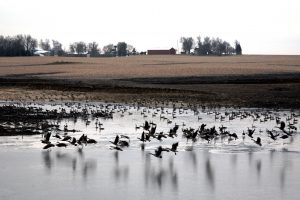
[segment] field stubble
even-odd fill
[[[139,102],[143,103],[157,101],[177,101],[189,103],[253,107],[300,107],[300,56],[241,56],[219,57],[173,56],[133,56],[131,57],[109,58],[81,58],[59,57],[34,57],[0,58],[0,68],[1,96],[2,100],[89,100],[121,102]]]

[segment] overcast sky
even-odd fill
[[[189,36],[193,37],[202,36],[218,37],[229,42],[233,45],[234,40],[240,41],[244,54],[300,54],[300,0],[294,0],[168,0],[115,0],[111,1],[91,0],[72,1],[60,0],[43,1],[39,0],[0,0],[0,35],[30,34],[37,39],[55,39],[61,42],[67,49],[70,43],[78,41],[90,42],[97,41],[101,47],[110,43],[115,44],[119,41],[124,41],[136,47],[138,51],[144,51],[148,49],[160,49],[180,46],[179,40],[181,36]]]

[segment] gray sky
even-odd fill
[[[43,1],[39,0],[0,0],[0,34],[4,35],[29,34],[38,39],[55,39],[60,41],[67,49],[70,43],[78,41],[90,42],[97,41],[101,47],[110,43],[115,44],[119,41],[124,41],[136,47],[138,51],[156,48],[167,48],[180,46],[179,40],[181,36],[190,36],[195,38],[199,35],[203,36],[218,37],[229,42],[233,45],[235,39],[239,40],[245,54],[300,54],[300,0],[194,0],[115,0],[111,1],[91,0],[72,1],[60,0]]]

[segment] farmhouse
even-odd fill
[[[173,48],[172,48],[168,50],[148,50],[147,54],[150,55],[174,55],[176,54],[176,50]]]

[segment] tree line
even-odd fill
[[[191,37],[181,37],[180,41],[182,44],[182,49],[184,54],[191,54],[191,50],[194,50],[192,54],[199,55],[219,55],[217,56],[226,55],[231,55],[235,54],[238,55],[242,55],[242,49],[240,44],[236,39],[234,47],[231,46],[229,42],[226,41],[219,38],[215,38],[205,37],[203,39],[199,36],[196,41]]]
[[[104,56],[121,56],[134,55],[138,54],[138,53],[133,46],[128,44],[125,42],[118,42],[117,45],[109,44],[103,47],[102,51],[98,43],[94,41],[90,43],[86,43],[82,41],[71,43],[68,50],[63,49],[62,45],[59,41],[55,40],[50,41],[49,39],[39,41],[30,35],[22,35],[20,34],[12,37],[10,36],[4,36],[0,35],[0,56],[33,56],[36,51],[38,47],[43,50],[47,51],[47,55],[54,56],[54,55],[61,56],[86,56],[88,53],[91,57]]]
[[[0,35],[0,56],[33,56],[36,49],[39,45],[44,51],[49,51],[49,55],[60,55],[60,56],[65,54],[64,50],[62,48],[62,44],[56,40],[52,40],[52,48],[50,45],[50,41],[48,40],[43,41],[42,39],[38,44],[38,40],[34,38],[30,35],[22,35],[20,34],[12,37],[10,36],[3,37],[5,36]]]
[[[0,56],[29,56],[33,55],[34,50],[37,45],[37,40],[33,38],[29,35],[17,35],[13,37],[8,36],[6,37],[0,35]]]
[[[146,52],[137,52],[135,48],[125,42],[119,42],[115,45],[113,44],[109,44],[105,46],[101,49],[98,43],[94,41],[89,43],[81,41],[70,44],[68,50],[62,48],[62,45],[59,41],[55,40],[50,41],[49,39],[39,41],[30,35],[22,35],[20,34],[12,37],[10,36],[3,37],[5,36],[0,35],[0,56],[33,56],[35,53],[38,47],[45,51],[47,51],[47,55],[54,56],[54,55],[61,56],[86,56],[88,53],[91,57],[104,56],[124,56],[141,54],[145,56]],[[192,50],[194,55],[231,55],[235,54],[238,55],[242,55],[242,49],[240,43],[236,40],[233,48],[230,43],[219,38],[215,38],[205,37],[203,39],[199,36],[196,41],[191,37],[182,37],[180,41],[182,44],[183,54],[191,54]]]

